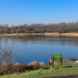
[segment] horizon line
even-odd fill
[[[66,23],[64,24],[74,23],[78,23],[78,21],[74,21],[68,22],[64,21],[66,22],[50,22],[40,23],[36,22],[38,23],[34,22],[36,23],[32,22],[34,23],[24,23],[16,24],[4,23],[5,24],[1,23],[3,24],[0,23],[0,25],[4,25],[2,26],[7,25],[5,26],[9,25],[7,26],[19,25],[26,25],[24,24],[28,25],[39,24],[45,25],[52,24],[59,24]]]

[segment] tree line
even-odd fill
[[[0,25],[0,31],[1,35],[3,33],[9,33],[7,34],[12,33],[39,33],[52,32],[61,32],[59,33],[66,32],[78,32],[78,23],[61,23],[57,24],[36,24],[26,25],[28,24],[20,25],[15,25],[11,26],[7,25],[2,26],[4,25]]]

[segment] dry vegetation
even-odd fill
[[[56,32],[62,33],[60,32],[64,33],[67,32],[65,33],[70,32],[78,32],[78,23],[60,23],[58,24],[45,24],[47,25],[43,24],[35,24],[27,25],[27,24],[15,26],[10,26],[9,28],[9,25],[3,25],[5,26],[1,25],[0,26],[0,32],[1,34],[4,33],[2,34],[9,33],[45,33],[49,32],[47,33]]]

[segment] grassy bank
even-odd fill
[[[15,37],[20,36],[18,37],[23,36],[41,36],[54,37],[78,37],[78,32],[73,33],[75,32],[63,33],[55,32],[52,32],[48,33],[14,33],[10,34],[6,33],[4,34],[0,34],[0,37]]]
[[[49,69],[44,69],[34,70],[29,72],[21,73],[23,74],[18,74],[8,75],[0,76],[0,78],[44,78],[50,76],[60,76],[61,74],[61,76],[74,75],[78,75],[78,67],[74,67],[70,68],[63,68],[56,70],[51,68]]]

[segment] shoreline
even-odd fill
[[[19,33],[7,34],[0,34],[0,37],[21,37],[26,36],[24,37],[33,36],[38,36],[45,37],[43,36],[48,37],[69,37],[73,38],[76,37],[77,39],[78,35],[78,32],[74,32],[66,33],[52,32],[53,33]]]

